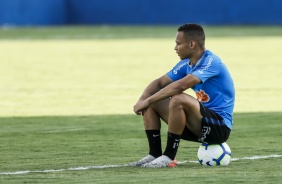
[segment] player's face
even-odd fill
[[[176,43],[175,48],[174,48],[176,52],[180,58],[182,60],[188,58],[190,58],[191,54],[191,48],[189,46],[189,42],[185,39],[184,34],[184,32],[177,32],[176,37],[176,41],[175,41]]]

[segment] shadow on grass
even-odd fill
[[[1,155],[0,159],[1,171],[36,170],[56,169],[82,166],[112,164],[122,164],[131,162],[146,154],[148,147],[141,117],[133,115],[91,115],[87,116],[53,116],[31,117],[0,117],[0,124]],[[281,127],[282,112],[259,112],[255,113],[235,113],[234,118],[234,128],[228,141],[232,151],[233,157],[241,157],[259,155],[281,154],[281,140],[282,136]],[[199,144],[182,141],[178,156],[179,160],[196,160],[196,154]],[[166,142],[166,135],[167,127],[163,126],[163,142]],[[192,166],[186,165],[190,168]]]

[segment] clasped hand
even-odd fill
[[[146,108],[148,108],[150,104],[149,103],[147,99],[146,100],[140,101],[139,101],[134,105],[133,110],[137,115],[144,115],[144,114],[146,110]]]

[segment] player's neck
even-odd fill
[[[198,51],[198,52],[194,54],[194,56],[190,58],[191,63],[194,65],[196,65],[200,58],[201,58],[205,51],[205,49],[201,50]]]

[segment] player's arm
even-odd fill
[[[158,101],[162,100],[181,93],[187,89],[192,87],[197,84],[201,82],[201,80],[197,77],[191,74],[189,74],[183,78],[174,82],[170,83],[160,90],[155,93],[144,100],[139,100],[135,106],[134,107],[134,112],[139,115],[142,114],[143,110],[147,108],[151,104]]]
[[[154,80],[147,86],[139,99],[139,101],[142,101],[146,99],[162,89],[163,88],[167,86],[168,85],[174,81],[167,76],[168,75],[164,75],[159,78]]]
[[[149,105],[150,104],[156,102],[175,95],[181,93],[186,90],[192,87],[201,82],[201,80],[197,77],[191,74],[189,74],[183,78],[172,83],[168,85],[164,88],[148,98]]]

